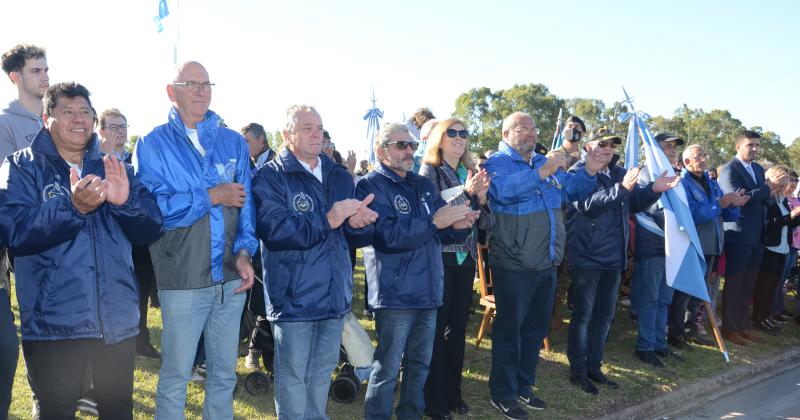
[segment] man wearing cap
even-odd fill
[[[766,204],[772,195],[770,185],[766,183],[764,167],[755,162],[760,148],[760,135],[754,131],[744,130],[735,137],[736,156],[719,171],[719,184],[724,194],[742,189],[750,198],[747,204],[741,207],[738,222],[724,222],[726,263],[726,279],[722,295],[722,307],[723,335],[727,340],[740,345],[746,345],[746,340],[761,341],[762,339],[752,334],[748,305],[754,289],[758,270],[764,251],[763,239],[766,221]],[[782,183],[777,182],[776,187]]]
[[[566,155],[566,168],[570,168],[576,164],[580,158],[580,142],[586,132],[586,127],[583,121],[578,116],[571,116],[567,118],[562,134],[563,141],[560,147],[554,151],[560,151]]]
[[[654,204],[637,215],[633,279],[631,295],[632,299],[632,308],[636,311],[638,319],[638,335],[635,354],[644,362],[659,367],[664,366],[659,357],[675,357],[677,361],[682,359],[667,347],[667,325],[668,307],[672,301],[673,289],[666,284],[665,251],[664,238],[648,229],[643,220],[651,221],[663,230],[664,226],[663,208]],[[674,135],[662,133],[654,137],[670,162],[674,165],[678,157],[678,146],[683,145],[684,140]],[[638,184],[644,186],[650,183],[649,171],[640,170]]]
[[[629,233],[629,213],[642,211],[656,202],[661,193],[677,185],[679,178],[662,176],[655,181],[641,186],[637,184],[639,177],[639,168],[625,169],[617,165],[620,156],[614,153],[617,145],[621,144],[620,138],[601,128],[584,147],[587,153],[595,152],[610,163],[598,171],[596,184],[591,194],[584,200],[572,202],[567,208],[565,224],[567,235],[566,255],[570,262],[572,315],[569,326],[567,355],[570,363],[570,381],[588,394],[598,394],[598,389],[591,381],[613,388],[619,387],[601,372],[604,346],[614,315],[621,274],[627,264],[626,252]],[[585,166],[586,162],[580,159],[569,171],[573,173]]]

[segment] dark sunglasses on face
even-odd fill
[[[398,141],[394,142],[389,142],[384,144],[386,145],[395,144],[398,150],[405,150],[409,147],[411,147],[411,150],[415,151],[419,148],[419,143],[417,142],[401,141]]]
[[[601,148],[615,147],[613,141],[609,140],[601,140],[597,142],[597,146]]]
[[[447,128],[446,133],[449,138],[456,138],[457,135],[463,139],[467,139],[469,134],[467,130],[462,130],[448,129]]]

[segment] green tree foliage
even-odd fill
[[[790,146],[788,146],[786,150],[789,157],[789,162],[792,168],[796,170],[800,169],[800,136],[792,142]]]

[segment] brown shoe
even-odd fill
[[[741,330],[743,331],[739,331],[739,335],[743,338],[757,343],[763,343],[764,341],[763,339],[758,336],[754,334],[749,330]]]
[[[741,346],[747,346],[748,342],[741,336],[739,332],[735,331],[729,332],[722,332],[722,336],[728,341]]]

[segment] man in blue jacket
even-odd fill
[[[468,205],[447,205],[431,181],[413,172],[413,155],[418,145],[404,124],[385,123],[376,137],[374,148],[379,164],[357,184],[356,198],[375,196],[369,207],[378,212],[371,247],[364,248],[364,262],[368,286],[368,307],[374,312],[378,344],[374,354],[374,360],[365,399],[365,418],[370,419],[391,419],[394,400],[394,392],[402,358],[404,371],[400,398],[395,413],[398,418],[421,418],[425,407],[424,390],[432,355],[437,309],[442,303],[444,280],[444,270],[441,257],[441,243],[465,239],[479,212],[472,212]]]
[[[764,249],[764,236],[766,221],[766,205],[772,194],[771,188],[765,181],[765,169],[756,162],[760,148],[760,133],[748,130],[744,130],[735,137],[736,156],[720,170],[718,183],[724,193],[744,190],[751,198],[740,210],[740,216],[737,221],[724,223],[725,237],[724,249],[726,254],[725,281],[722,296],[722,324],[723,336],[730,341],[741,345],[749,340],[757,342],[763,339],[751,333],[751,318],[749,314],[749,302],[752,296]]]
[[[706,263],[706,280],[715,268],[718,257],[722,254],[724,241],[723,222],[736,222],[739,218],[739,208],[750,200],[743,190],[733,191],[724,195],[717,182],[708,176],[708,155],[700,144],[694,144],[685,148],[682,155],[685,169],[681,175],[688,202]],[[675,289],[670,313],[668,342],[692,341],[704,345],[712,345],[715,343],[700,336],[694,318],[702,301]],[[719,292],[719,277],[714,284],[707,283],[712,310],[716,308],[715,302]],[[674,315],[672,309],[674,304],[676,308]],[[688,323],[689,331],[684,332]]]
[[[368,243],[377,214],[368,208],[372,195],[360,200],[353,199],[354,187],[351,175],[322,152],[322,118],[312,106],[296,104],[287,110],[286,126],[283,131],[284,145],[278,156],[260,170],[253,181],[253,193],[257,211],[256,228],[263,245],[262,251],[267,319],[271,322],[275,345],[274,352],[275,406],[279,419],[327,418],[326,406],[332,371],[337,366],[345,314],[350,313],[352,298],[352,270],[349,260],[349,246],[363,246]]]
[[[0,242],[6,243],[15,255],[16,283],[21,322],[23,349],[39,402],[41,419],[74,417],[87,364],[96,367],[92,373],[100,418],[131,419],[135,344],[139,321],[138,299],[131,253],[131,242],[146,245],[161,234],[162,217],[152,195],[133,174],[132,169],[113,157],[102,157],[93,131],[94,113],[87,89],[74,81],[51,86],[44,95],[44,127],[36,136],[31,146],[8,157],[0,170],[0,212],[11,222],[0,225]]]
[[[228,420],[233,417],[233,390],[236,384],[237,343],[246,290],[253,286],[254,274],[250,259],[258,247],[254,232],[250,187],[251,177],[248,146],[240,134],[225,127],[220,117],[209,109],[212,87],[207,70],[199,63],[190,61],[179,66],[176,76],[166,89],[172,104],[167,123],[157,127],[137,143],[134,160],[138,175],[155,196],[164,217],[165,235],[150,247],[162,311],[162,359],[156,399],[156,418],[173,419],[183,417],[188,382],[200,335],[204,333],[204,346],[208,364],[203,417]]]
[[[562,152],[552,152],[549,158],[532,152],[537,144],[538,130],[531,116],[522,112],[515,112],[505,118],[502,125],[502,140],[497,151],[486,162],[484,166],[493,178],[489,193],[490,207],[496,218],[489,244],[489,257],[492,270],[497,311],[493,329],[492,366],[489,383],[492,405],[508,418],[527,419],[527,413],[520,407],[520,403],[532,410],[543,410],[547,404],[533,394],[539,351],[550,324],[555,290],[556,272],[563,255],[565,239],[562,206],[564,200],[573,201],[585,199],[595,185],[597,171],[608,163],[595,153],[587,155],[587,164],[573,173],[564,172],[566,157]]]
[[[571,272],[570,300],[573,306],[569,328],[567,354],[570,365],[570,381],[588,393],[596,395],[599,391],[592,381],[615,389],[619,386],[603,374],[601,368],[605,344],[614,316],[621,275],[627,264],[627,247],[629,236],[629,216],[650,206],[660,197],[660,193],[675,186],[681,180],[677,177],[661,177],[645,186],[638,186],[639,168],[625,169],[617,164],[620,155],[614,154],[614,148],[621,143],[621,138],[607,132],[599,132],[585,146],[587,153],[598,152],[604,160],[609,159],[609,164],[598,172],[596,186],[586,199],[573,202],[567,209],[566,221],[567,243],[566,250]],[[586,164],[582,159],[569,170],[573,173]]]

